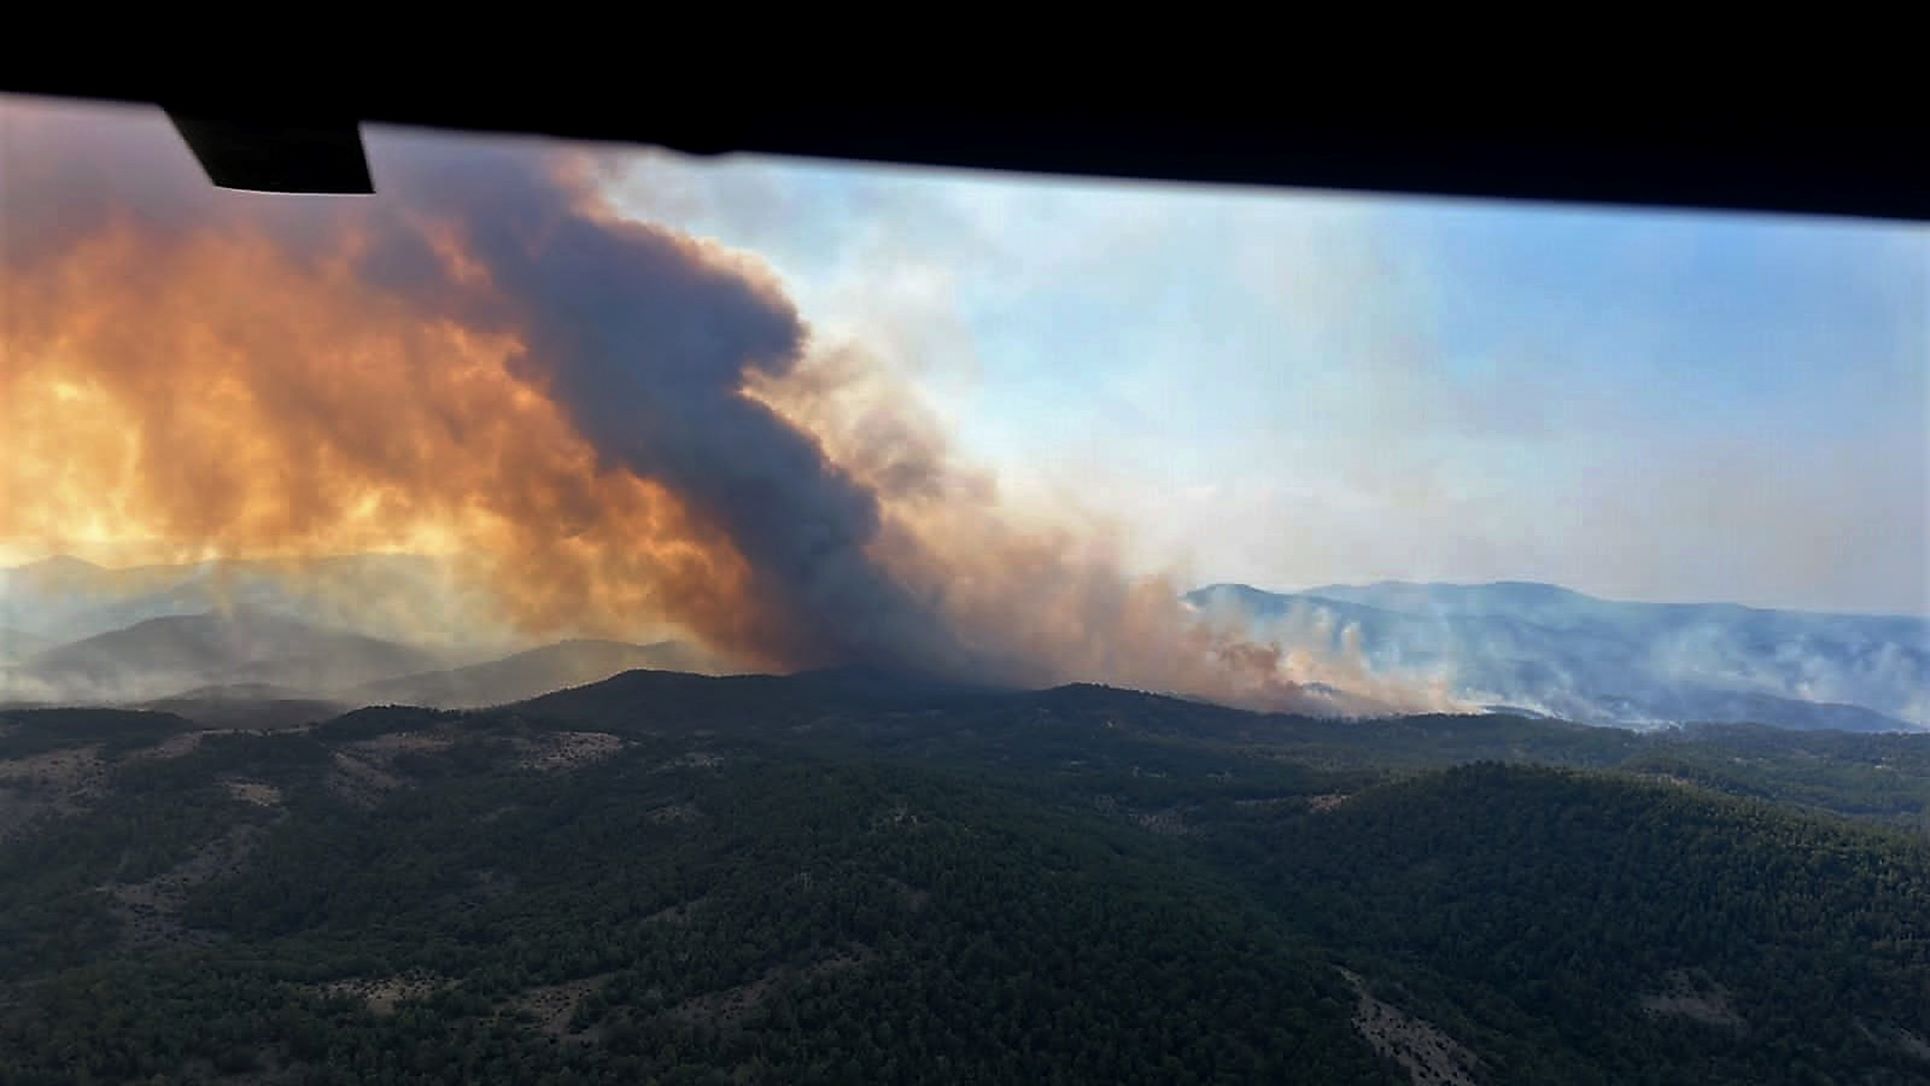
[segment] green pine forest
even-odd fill
[[[210,729],[168,713],[76,709],[0,711],[0,1083],[581,1083],[1930,1083],[1930,735],[1857,735],[1724,725],[1642,734],[1494,714],[1343,722],[1251,713],[1093,685],[1025,693],[958,689],[859,670],[776,678],[637,672],[512,706],[466,713],[379,706],[296,727]]]

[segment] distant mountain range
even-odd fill
[[[225,560],[108,569],[73,557],[59,556],[0,571],[0,662],[20,659],[40,649],[122,629],[148,619],[239,611],[276,615],[312,624],[422,646],[472,661],[496,656],[517,647],[500,635],[500,624],[486,620],[486,601],[465,585],[446,561],[426,556],[368,554],[295,559]]]
[[[671,640],[648,645],[602,640],[568,640],[478,665],[411,675],[364,684],[354,691],[359,701],[450,708],[472,708],[503,704],[602,680],[633,669],[701,673],[715,669],[716,663],[698,649]]]
[[[219,562],[112,570],[64,557],[0,571],[0,703],[157,704],[201,719],[233,714],[239,705],[276,703],[295,716],[324,705],[393,703],[469,709],[518,701],[638,669],[708,673],[731,670],[726,663],[686,643],[571,640],[531,649],[471,621],[477,601],[459,590],[439,560],[412,556],[366,555],[273,562]],[[1378,675],[1442,681],[1466,704],[1598,724],[1643,727],[1695,722],[1756,722],[1787,728],[1880,732],[1930,728],[1930,619],[1793,612],[1720,604],[1655,604],[1606,601],[1553,585],[1519,582],[1478,585],[1387,582],[1279,593],[1236,584],[1214,584],[1186,595],[1191,606],[1247,627],[1256,638],[1357,654]],[[1347,691],[1329,691],[1335,705],[1353,704]]]
[[[292,712],[311,706],[390,702],[453,707],[498,704],[590,682],[638,667],[707,672],[725,669],[714,657],[686,644],[572,640],[533,649],[487,615],[488,607],[442,560],[414,555],[353,555],[288,560],[226,560],[112,569],[63,555],[0,571],[0,703],[163,704],[201,720],[233,714],[237,706],[278,704]]]
[[[400,704],[469,709],[522,700],[604,679],[634,669],[694,672],[719,670],[717,662],[703,651],[672,640],[643,646],[615,641],[569,640],[479,664],[451,668],[447,659],[411,646],[262,613],[243,611],[147,619],[122,629],[39,651],[0,669],[0,702],[144,705],[199,719],[234,713],[236,706],[281,703],[287,706]]]
[[[1552,585],[1514,581],[1479,585],[1387,582],[1364,586],[1337,585],[1281,594],[1235,584],[1215,584],[1188,594],[1187,601],[1205,612],[1247,623],[1257,636],[1341,649],[1350,638],[1375,672],[1447,677],[1457,696],[1482,705],[1521,709],[1588,723],[1645,726],[1694,721],[1749,721],[1794,728],[1882,731],[1930,728],[1930,619],[1767,610],[1728,604],[1655,604],[1608,601]]]
[[[446,663],[437,656],[399,643],[326,628],[271,614],[243,611],[149,618],[128,627],[34,653],[8,671],[7,685],[15,696],[108,703],[149,699],[208,688],[263,683],[282,692],[318,693],[340,690],[381,678],[438,668]]]

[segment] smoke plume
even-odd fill
[[[1278,707],[1334,708],[1302,684],[1338,679],[1380,704],[1404,706],[1430,696],[1361,688],[1368,676],[1328,657],[1253,643],[1188,612],[1171,582],[1127,574],[1107,533],[1024,520],[1001,508],[995,483],[959,464],[909,392],[882,379],[857,348],[817,343],[773,275],[752,258],[662,227],[619,218],[598,194],[595,156],[545,144],[369,134],[376,197],[299,200],[213,191],[157,116],[1,103],[3,323],[0,536],[58,550],[136,543],[167,559],[422,550],[457,554],[520,630],[622,637],[647,622],[668,622],[750,666],[788,669],[855,662],[993,682],[1105,681]]]

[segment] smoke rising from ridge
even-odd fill
[[[5,119],[4,361],[0,443],[7,451],[0,535],[57,549],[135,540],[168,557],[242,557],[394,549],[454,552],[493,593],[508,620],[528,631],[623,636],[644,619],[669,621],[749,665],[791,668],[858,662],[993,682],[1107,681],[1278,707],[1335,708],[1301,684],[1337,681],[1386,706],[1436,704],[1433,694],[1385,687],[1341,661],[1251,642],[1187,612],[1171,582],[1127,574],[1107,536],[1012,519],[998,504],[994,482],[958,465],[908,392],[870,379],[860,353],[819,345],[772,275],[753,259],[658,226],[618,218],[599,197],[593,157],[544,145],[369,134],[377,197],[327,200],[269,198],[212,191],[156,116],[1,106]]]

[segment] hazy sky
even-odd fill
[[[1174,569],[1188,582],[1236,580],[1279,589],[1375,580],[1547,580],[1618,599],[1715,600],[1828,610],[1930,612],[1930,228],[1836,220],[1611,210],[1082,181],[618,150],[607,187],[621,209],[756,253],[777,271],[821,342],[852,341],[908,379],[970,460],[989,467],[1013,501],[1118,518],[1140,569]],[[154,174],[103,163],[103,175],[126,190],[201,183],[157,110],[127,120]],[[396,134],[370,131],[370,163],[379,185]]]
[[[823,337],[859,336],[916,380],[971,456],[996,467],[1008,493],[1075,502],[1131,523],[1141,562],[1179,565],[1192,578],[1288,587],[1381,579],[1542,579],[1613,597],[1896,612],[1930,611],[1930,231],[1922,227],[1807,218],[1616,210],[1057,180],[741,158],[706,160],[646,152],[611,183],[623,207],[759,253],[778,269]]]

